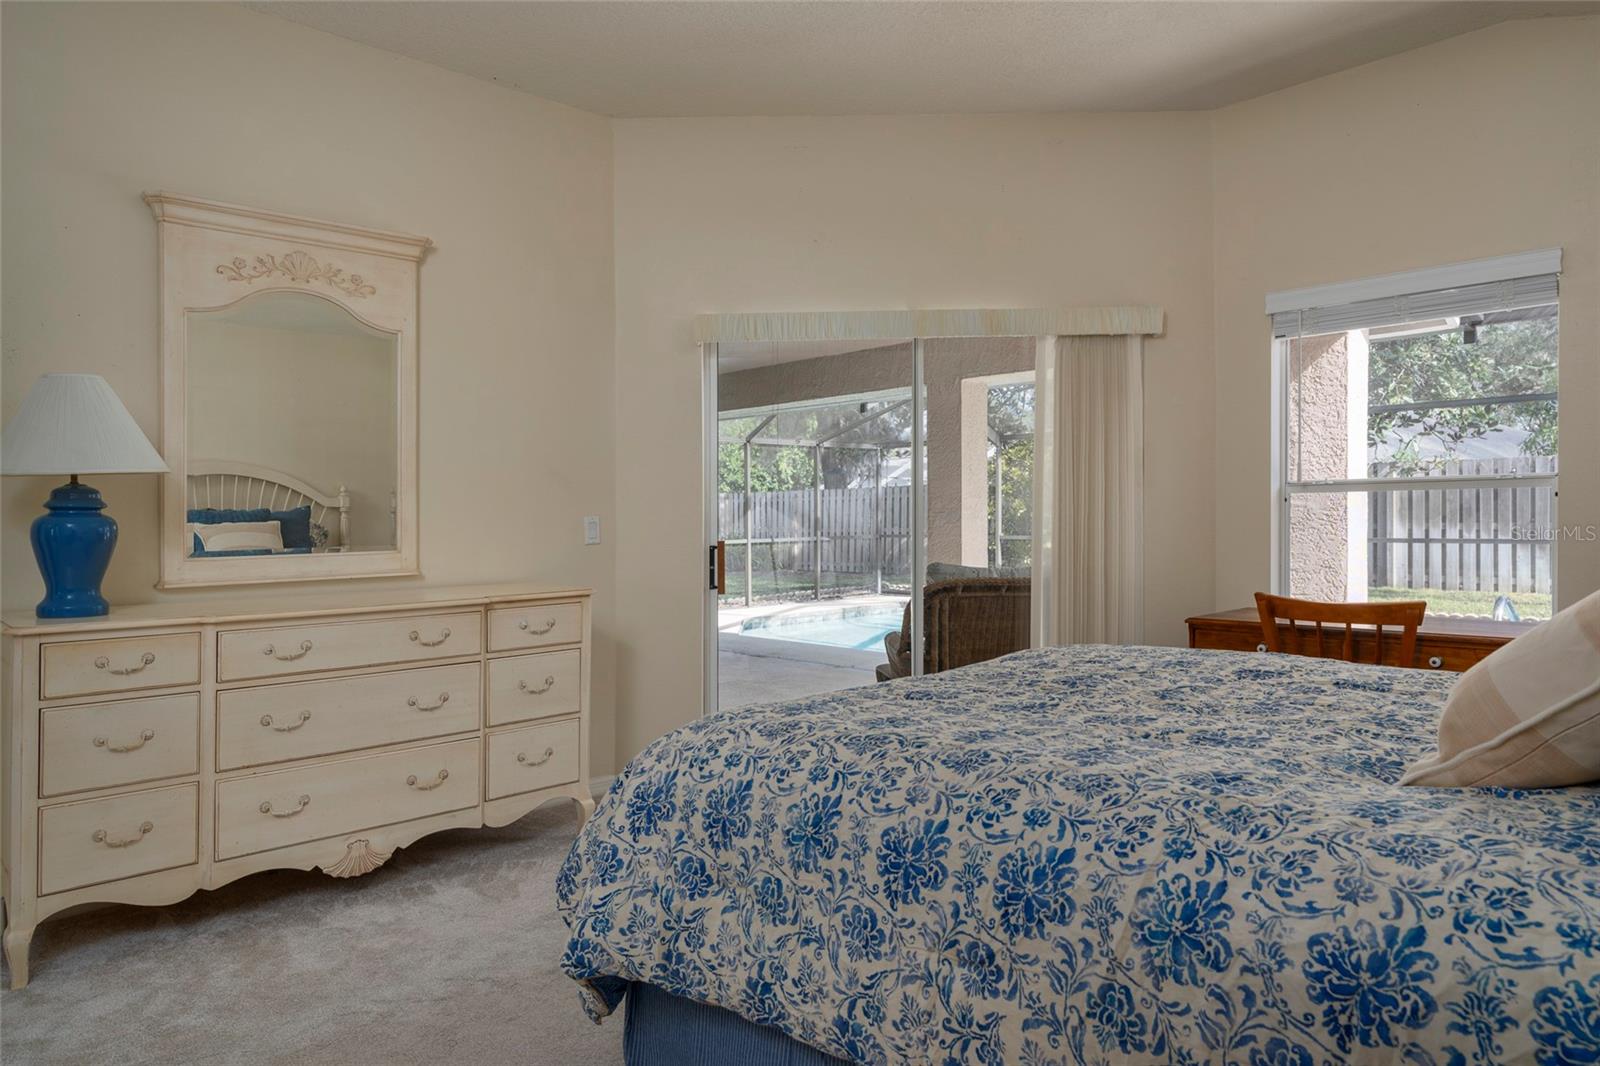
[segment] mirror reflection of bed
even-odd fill
[[[394,334],[370,326],[334,301],[304,292],[264,290],[220,309],[190,311],[187,315],[186,407],[189,462],[185,484],[190,558],[394,550],[396,543],[397,435],[396,422],[397,364]]]
[[[351,493],[342,486],[328,493],[287,473],[247,463],[200,458],[189,461],[187,507],[192,537],[202,538],[191,544],[191,556],[202,557],[227,549],[221,542],[213,552],[207,552],[203,546],[214,539],[213,527],[225,524],[224,519],[248,522],[279,522],[277,533],[284,552],[340,552],[360,549],[351,542],[352,515]],[[388,518],[392,527],[396,503],[392,493],[388,502]]]

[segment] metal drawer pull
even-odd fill
[[[537,767],[542,765],[549,761],[554,755],[554,751],[553,747],[547,747],[542,756],[536,759],[530,760],[525,753],[519,752],[516,757],[517,761],[522,764],[529,767]]]
[[[1433,656],[1428,659],[1428,664],[1430,668],[1437,669],[1441,668],[1443,664],[1442,658],[1438,656]]]
[[[112,753],[124,753],[131,752],[143,747],[146,743],[154,738],[156,734],[154,730],[147,729],[142,731],[138,740],[125,745],[111,745],[106,737],[97,736],[92,739],[95,747],[103,748]]]
[[[532,635],[543,635],[548,633],[557,625],[557,620],[553,617],[547,619],[543,626],[535,629],[530,628],[529,622],[525,619],[519,621],[519,628],[524,631],[528,632]]]
[[[119,676],[127,676],[141,672],[154,662],[156,658],[155,654],[150,652],[144,652],[137,665],[125,667],[110,667],[110,661],[106,656],[97,657],[93,664],[96,669],[104,670],[111,674]]]
[[[278,654],[273,644],[266,645],[263,650],[263,654],[281,661],[293,661],[304,657],[313,647],[312,641],[304,640],[300,643],[298,651],[285,654]]]
[[[407,701],[408,706],[422,712],[431,712],[439,709],[449,702],[450,697],[448,692],[441,692],[436,703],[429,705],[420,704],[417,697],[410,697]]]
[[[518,685],[519,689],[530,695],[541,695],[551,690],[555,683],[555,677],[552,675],[546,677],[543,687],[536,688],[530,687],[526,680],[521,680]]]
[[[447,769],[441,769],[433,781],[426,783],[421,783],[416,775],[410,775],[406,780],[407,785],[422,791],[437,789],[450,777]]]
[[[275,811],[270,800],[260,804],[258,810],[262,813],[278,818],[286,818],[295,816],[306,808],[309,804],[311,799],[309,795],[302,794],[298,799],[297,806],[292,809],[284,811]]]
[[[109,848],[122,848],[131,846],[138,843],[149,833],[154,829],[153,822],[145,821],[140,825],[137,835],[120,839],[111,839],[104,829],[98,829],[92,835],[92,840]]]
[[[1258,652],[1266,652],[1268,649],[1266,643],[1257,643],[1255,650]]]
[[[451,636],[451,631],[447,626],[441,630],[440,636],[436,639],[431,641],[420,638],[419,631],[415,630],[410,631],[409,636],[410,640],[424,647],[435,647],[444,643]]]
[[[280,726],[274,725],[274,720],[270,714],[261,715],[260,724],[264,727],[269,727],[280,733],[292,732],[301,728],[309,721],[312,713],[308,710],[302,710],[297,721],[291,724]]]

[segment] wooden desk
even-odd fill
[[[1385,664],[1463,671],[1519,635],[1531,629],[1534,623],[1428,616],[1419,628],[1415,663],[1398,663],[1398,635],[1386,629],[1384,645]],[[1242,651],[1265,651],[1258,611],[1250,607],[1187,618],[1190,648]],[[1357,627],[1355,637],[1357,661],[1373,662],[1375,635],[1371,627]],[[1301,632],[1314,634],[1314,625],[1300,622]],[[1325,632],[1342,633],[1342,627],[1325,628]],[[1289,623],[1279,623],[1286,630]]]

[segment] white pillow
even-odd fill
[[[1492,653],[1460,677],[1447,700],[1440,720],[1438,751],[1414,764],[1401,779],[1401,784],[1443,787],[1501,786],[1511,788],[1549,788],[1600,781],[1600,592],[1596,592]]]
[[[251,550],[267,550],[280,552],[284,550],[280,520],[258,522],[204,523],[190,523],[188,527],[191,535],[199,538],[204,551],[209,552]]]

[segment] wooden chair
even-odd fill
[[[1255,596],[1262,626],[1263,641],[1268,651],[1356,661],[1355,626],[1373,626],[1376,632],[1375,664],[1384,664],[1384,627],[1400,628],[1397,664],[1406,667],[1414,666],[1418,630],[1426,611],[1426,601],[1396,601],[1369,603],[1334,603],[1275,596],[1257,592]],[[1329,654],[1324,638],[1324,624],[1344,626],[1343,637],[1334,654]],[[1316,650],[1307,650],[1310,636],[1299,627],[1302,622],[1315,623]],[[1279,627],[1280,620],[1287,623],[1286,629]]]

